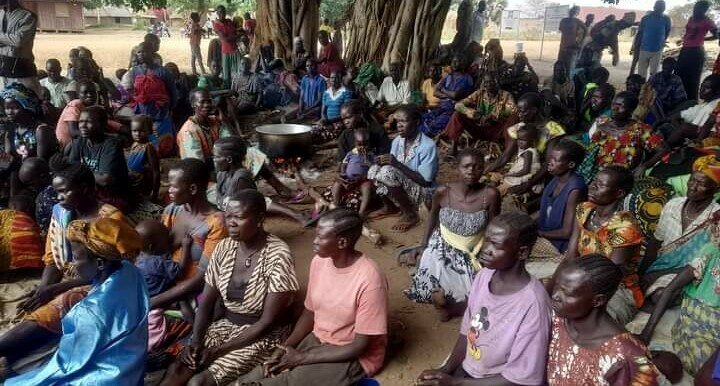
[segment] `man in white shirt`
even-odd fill
[[[403,69],[402,64],[398,62],[394,62],[390,64],[390,75],[383,80],[377,95],[376,101],[378,109],[392,112],[401,105],[410,103],[411,92],[408,80],[402,79]]]
[[[46,71],[49,75],[40,81],[41,86],[47,88],[49,92],[50,98],[49,102],[55,107],[61,110],[64,108],[67,102],[64,94],[65,88],[69,85],[70,81],[69,79],[61,75],[62,71],[61,65],[58,59],[51,58],[46,61]]]

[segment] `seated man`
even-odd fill
[[[675,68],[677,61],[675,58],[669,57],[662,61],[662,71],[651,76],[648,82],[654,89],[657,94],[657,98],[661,101],[663,109],[666,113],[673,111],[679,105],[688,99],[682,80],[679,76],[674,73]]]
[[[553,95],[557,97],[563,106],[571,111],[575,111],[576,107],[575,103],[575,85],[572,79],[569,79],[568,70],[562,61],[558,61],[554,64],[552,77],[548,78],[543,82],[542,91],[547,90],[551,91]]]
[[[48,59],[46,63],[46,69],[48,76],[40,81],[40,85],[48,89],[50,96],[50,102],[56,109],[63,109],[66,103],[68,102],[65,98],[64,91],[65,87],[69,84],[70,80],[62,75],[62,68],[59,60],[52,58],[54,59]]]
[[[383,208],[373,213],[370,217],[376,219],[401,214],[401,219],[391,228],[398,232],[405,232],[417,225],[419,221],[418,208],[421,203],[429,206],[436,183],[438,168],[437,148],[433,140],[420,132],[421,112],[415,105],[403,105],[398,108],[395,114],[397,125],[398,135],[392,142],[390,153],[378,156],[375,163],[368,172],[368,179],[373,180],[377,188],[377,192],[383,201]]]
[[[515,100],[509,92],[501,90],[496,75],[487,71],[483,76],[482,82],[479,89],[455,105],[455,110],[441,136],[448,138],[452,141],[452,148],[451,155],[457,154],[458,140],[466,130],[474,139],[486,141],[499,142],[503,139],[503,129],[515,115],[517,111]]]
[[[491,220],[485,233],[485,240],[479,257],[484,268],[476,274],[468,300],[459,335],[453,350],[443,366],[438,369],[424,371],[416,381],[417,385],[545,385],[545,367],[550,338],[551,312],[550,299],[541,282],[526,271],[525,263],[537,238],[537,226],[535,221],[527,215],[519,212],[507,212],[499,215]]]
[[[308,59],[306,62],[306,75],[301,79],[300,90],[299,106],[296,110],[289,112],[283,117],[285,121],[295,120],[320,119],[322,96],[327,88],[327,84],[323,77],[319,74],[317,61],[314,59]]]
[[[385,77],[374,100],[371,100],[376,106],[379,117],[381,122],[386,120],[388,116],[394,112],[402,105],[410,103],[411,91],[409,83],[407,79],[402,79],[403,75],[403,67],[401,63],[397,62],[390,63],[390,72],[389,76]]]
[[[382,367],[387,343],[388,284],[385,275],[375,261],[355,249],[355,245],[362,232],[362,220],[356,212],[346,209],[334,209],[320,217],[316,231],[315,256],[311,263],[304,311],[291,334],[268,361],[239,379],[237,385],[285,385],[289,386],[320,385],[349,386],[354,385],[365,376],[372,376]]]
[[[700,142],[709,136],[715,125],[715,121],[713,118],[714,112],[720,101],[720,74],[712,74],[704,79],[700,87],[699,96],[702,101],[696,105],[683,110],[669,117],[669,123],[660,124],[658,129],[665,137],[668,144],[672,147],[681,146],[686,139]]]

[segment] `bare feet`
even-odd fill
[[[392,230],[398,233],[402,233],[406,232],[411,229],[417,225],[419,221],[419,217],[417,213],[413,213],[409,214],[405,214],[400,218],[396,224],[392,226]]]
[[[372,212],[367,216],[368,220],[379,220],[384,218],[393,217],[397,217],[401,215],[400,211],[396,209],[391,209],[383,208],[376,211]]]

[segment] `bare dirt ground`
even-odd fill
[[[370,224],[384,235],[388,242],[381,248],[374,247],[365,239],[360,240],[359,249],[379,262],[387,274],[390,286],[390,310],[392,333],[403,341],[391,351],[385,369],[376,377],[385,385],[410,385],[418,374],[424,369],[440,365],[456,340],[459,327],[459,319],[444,324],[439,321],[432,306],[415,304],[407,300],[402,292],[410,282],[407,268],[397,267],[393,258],[398,247],[419,244],[426,222],[404,234],[391,233],[390,227],[395,219],[387,219]],[[140,31],[89,31],[83,34],[38,34],[35,44],[35,55],[39,69],[44,67],[45,60],[52,57],[60,59],[62,63],[67,63],[68,49],[81,45],[92,49],[95,59],[109,77],[114,76],[115,69],[127,66],[131,47],[140,42],[144,33]],[[297,261],[297,272],[302,283],[306,284],[312,248],[313,233],[312,229],[302,229],[290,221],[279,219],[269,219],[268,230],[288,242]],[[524,42],[524,48],[541,79],[550,75],[553,61],[556,56],[558,42],[545,42],[543,60],[539,62],[540,42]],[[176,62],[182,70],[189,71],[189,48],[187,40],[179,37],[162,39],[160,53],[166,62]],[[622,50],[624,54],[619,67],[613,68],[607,63],[612,75],[612,82],[618,85],[623,84],[629,68],[628,44],[624,44]],[[455,175],[453,165],[443,163],[441,167],[440,182],[452,180]],[[327,186],[332,177],[332,172],[327,172],[312,185]],[[515,47],[515,41],[503,42],[508,59],[512,57]],[[203,53],[207,46],[207,40],[203,40]],[[427,213],[423,213],[424,221]]]

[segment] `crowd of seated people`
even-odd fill
[[[141,384],[146,367],[167,368],[160,385],[353,385],[382,371],[388,346],[389,284],[379,264],[356,246],[370,223],[391,217],[390,232],[404,233],[425,225],[421,236],[397,253],[397,263],[414,267],[405,300],[433,306],[442,322],[462,317],[457,339],[443,364],[417,375],[416,385],[492,384],[553,385],[656,385],[680,379],[683,371],[704,386],[717,366],[720,339],[720,206],[716,201],[720,186],[720,75],[710,75],[700,84],[699,101],[689,101],[672,59],[665,60],[658,74],[629,76],[622,91],[609,84],[609,71],[599,66],[598,52],[582,53],[571,70],[563,60],[554,64],[551,76],[541,79],[523,52],[507,63],[499,39],[428,60],[425,81],[413,86],[402,62],[389,63],[386,74],[372,63],[347,67],[328,31],[319,33],[319,57],[310,57],[301,38],[294,39],[292,59],[285,65],[264,42],[255,65],[247,55],[250,41],[219,6],[214,26],[220,50],[201,77],[188,76],[159,56],[159,40],[152,34],[132,49],[130,64],[110,80],[85,46],[72,50],[65,77],[59,59],[47,60],[41,95],[17,82],[1,89],[5,115],[0,168],[3,184],[0,217],[0,273],[34,270],[41,275],[38,285],[19,300],[17,323],[0,336],[0,357],[8,362],[5,384]],[[315,149],[331,150],[335,176],[320,196],[304,184],[289,186],[240,121],[282,110],[268,121],[312,124]],[[285,216],[300,225],[315,226],[309,275],[297,274],[294,253],[285,241],[265,230],[267,216]],[[672,345],[651,351],[647,349],[666,310],[679,304],[679,315],[672,329]],[[455,162],[450,183],[438,181],[442,161]],[[291,205],[315,197],[317,210],[309,216]],[[633,335],[626,329],[641,311],[651,316]],[[261,179],[276,192],[266,197],[257,186]],[[29,370],[26,359],[40,355],[46,358]],[[625,21],[608,22],[606,29],[625,28]],[[307,291],[301,300],[301,277],[308,276]],[[164,165],[161,158],[180,158]]]

